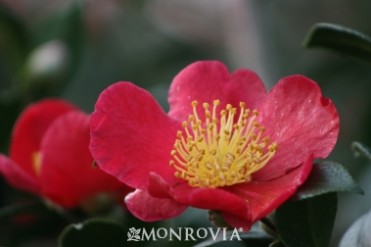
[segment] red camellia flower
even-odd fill
[[[269,214],[291,196],[309,175],[314,158],[326,158],[336,143],[339,127],[339,117],[331,100],[323,97],[320,89],[315,82],[301,75],[295,75],[282,78],[268,93],[259,77],[252,71],[243,68],[230,74],[222,63],[215,61],[195,62],[183,70],[173,80],[169,93],[170,112],[165,113],[151,95],[146,91],[128,82],[119,82],[109,87],[100,95],[91,118],[91,139],[90,148],[94,158],[102,169],[136,190],[124,198],[128,208],[135,216],[145,221],[153,221],[176,216],[185,210],[188,206],[219,211],[226,221],[232,226],[248,230],[253,223]]]
[[[17,121],[12,134],[9,158],[0,154],[0,171],[8,182],[15,187],[34,193],[54,203],[67,208],[76,206],[101,192],[116,192],[124,188],[123,184],[113,177],[92,166],[93,160],[89,150],[89,116],[63,100],[49,99],[28,106],[22,113]]]

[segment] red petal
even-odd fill
[[[176,202],[171,199],[165,199],[152,197],[147,191],[137,189],[133,192],[127,195],[125,199],[125,202],[130,212],[136,217],[143,221],[154,221],[166,219],[171,218],[177,216],[183,212],[186,208],[185,206],[180,204]]]
[[[55,120],[44,135],[41,146],[42,164],[41,169],[40,180],[43,194],[52,201],[65,207],[70,207],[75,206],[85,199],[97,193],[102,192],[118,190],[122,185],[117,179],[92,166],[93,160],[89,150],[89,117],[85,114],[81,112],[72,112],[64,115]]]
[[[40,190],[38,182],[33,176],[31,176],[15,163],[4,155],[0,155],[0,172],[4,177],[7,181],[8,183],[17,188],[31,192],[36,194],[40,194]]]
[[[164,198],[173,198],[177,202],[183,205],[185,205],[203,209],[208,209],[224,211],[227,210],[236,214],[243,215],[246,219],[250,219],[249,212],[247,208],[247,205],[244,199],[230,192],[223,189],[199,188],[191,187],[184,181],[179,181],[175,184],[170,185],[163,179],[155,173],[151,173],[149,189],[149,193],[153,196]]]
[[[339,128],[339,118],[336,109],[331,100],[324,98],[318,85],[313,81],[303,76],[295,75],[281,79],[276,85],[258,107],[260,111],[262,124],[266,127],[266,133],[272,141],[278,142],[278,151],[266,167],[254,175],[254,179],[264,180],[269,179],[283,175],[289,170],[297,166],[305,161],[309,155],[313,154],[315,158],[325,158],[334,147],[338,136]]]
[[[204,209],[209,209],[221,211],[228,211],[233,212],[237,214],[242,215],[247,219],[251,219],[249,213],[246,203],[244,199],[228,191],[222,189],[200,188],[194,188],[190,189],[185,187],[181,187],[176,189],[176,193],[174,189],[172,196],[175,200],[181,203],[194,207]]]
[[[35,177],[36,175],[35,169],[33,165],[33,154],[39,151],[42,137],[52,121],[59,116],[69,111],[75,110],[76,108],[70,104],[64,101],[53,99],[45,100],[30,105],[20,115],[15,125],[12,135],[10,150],[10,158],[30,175]]]
[[[200,103],[207,102],[212,103],[213,100],[219,99],[221,102],[219,109],[223,108],[225,104],[229,103],[237,107],[241,101],[246,103],[248,107],[254,108],[255,102],[266,94],[264,85],[260,79],[253,71],[245,69],[239,69],[230,75],[225,65],[217,61],[202,61],[193,63],[181,71],[174,79],[169,91],[170,116],[181,121],[187,119],[192,112],[191,103],[194,99]]]
[[[312,163],[313,159],[311,156],[305,163],[287,174],[274,180],[266,181],[253,181],[249,183],[241,184],[230,187],[228,190],[244,199],[249,206],[252,222],[255,222],[264,217],[270,213],[284,202],[291,196],[292,196],[300,185],[302,185],[309,175],[312,168]],[[236,224],[236,215],[238,216],[235,212],[228,210],[224,210],[223,215],[229,224]],[[247,218],[242,215],[239,215],[242,219]],[[233,225],[236,227],[240,227],[242,225]]]
[[[166,181],[157,174],[154,172],[150,172],[149,182],[148,189],[149,194],[154,197],[159,198],[172,198],[171,196],[171,192],[170,183]],[[176,179],[177,180],[174,175],[175,180],[174,178],[173,183]],[[182,183],[184,183],[184,179],[183,181],[179,181]]]
[[[216,210],[220,211],[227,222],[234,227],[242,227],[247,231],[253,223],[270,213],[288,199],[306,179],[311,171],[313,158],[309,157],[305,163],[282,177],[269,181],[253,181],[248,183],[240,184],[231,187],[215,189],[205,188],[192,188],[185,182],[179,182],[171,185],[155,173],[151,173],[150,179],[149,192],[152,196],[155,196],[164,200],[168,198],[172,198],[177,202],[181,204],[198,208]]]
[[[95,159],[102,169],[132,187],[136,188],[145,189],[148,184],[149,171],[155,171],[163,177],[174,177],[174,170],[168,165],[171,157],[170,153],[174,144],[177,130],[180,129],[179,123],[168,117],[155,100],[148,92],[128,82],[121,82],[113,85],[106,89],[100,96],[96,104],[95,111],[92,115],[90,124],[91,128],[91,140],[90,149]]]

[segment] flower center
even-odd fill
[[[239,114],[236,108],[229,104],[217,114],[217,109],[220,104],[220,100],[214,100],[212,110],[208,103],[203,103],[204,115],[204,121],[201,120],[197,111],[198,101],[192,101],[193,114],[189,116],[188,120],[182,123],[183,130],[178,131],[176,140],[171,154],[173,158],[170,162],[170,166],[172,166],[176,169],[175,176],[188,181],[189,185],[193,187],[208,187],[213,188],[233,185],[239,183],[250,182],[252,174],[265,166],[274,155],[278,147],[276,143],[270,141],[268,136],[263,136],[265,129],[256,119],[259,113],[256,109],[252,111],[246,107],[245,102],[240,102]]]
[[[40,174],[41,166],[41,153],[39,150],[38,152],[34,152],[32,155],[33,168],[37,176],[38,175]]]

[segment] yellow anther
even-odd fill
[[[270,142],[270,138],[267,136],[265,137],[261,140],[265,143],[269,143]]]
[[[36,175],[39,175],[41,171],[42,159],[41,153],[39,152],[34,152],[32,155],[32,163],[34,171],[35,171]]]
[[[277,151],[278,147],[279,146],[275,143],[274,143],[272,144],[268,147],[268,148],[270,152],[274,152]]]

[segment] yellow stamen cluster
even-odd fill
[[[33,168],[36,174],[38,175],[40,174],[41,166],[41,152],[34,152],[32,155],[32,160]]]
[[[252,111],[246,107],[245,103],[241,102],[238,110],[229,104],[217,115],[217,109],[220,104],[220,100],[214,100],[212,110],[208,103],[203,103],[204,112],[203,121],[201,119],[197,111],[198,101],[192,101],[193,114],[190,115],[188,121],[182,122],[183,131],[179,130],[175,141],[174,148],[171,152],[173,158],[169,164],[176,169],[175,176],[188,181],[189,185],[195,187],[208,187],[213,188],[233,185],[250,181],[253,173],[259,170],[267,164],[272,158],[277,150],[278,146],[275,142],[271,143],[268,136],[263,136],[265,129],[256,119],[258,115],[257,109]]]

